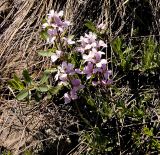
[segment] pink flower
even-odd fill
[[[89,32],[89,34],[86,34],[85,32],[85,36],[88,40],[88,44],[89,42],[90,44],[96,41],[97,37],[97,35],[95,33]]]
[[[100,51],[96,52],[95,53],[95,63],[102,61],[101,60],[102,55],[105,54],[104,52]]]
[[[90,62],[88,62],[87,66],[84,67],[83,73],[87,75],[87,79],[90,79],[93,73],[93,64]]]
[[[61,66],[58,66],[58,71],[56,75],[55,74],[55,78],[56,82],[59,78],[62,82],[67,83],[68,79],[68,75],[74,75],[75,73],[74,69],[74,65],[70,63],[68,63],[65,61],[63,61]]]
[[[106,24],[102,23],[98,25],[97,24],[97,28],[104,30],[106,26]]]
[[[82,86],[81,84],[81,80],[79,79],[75,79],[71,80],[71,83],[73,87],[74,91],[77,91],[84,88],[83,84]]]
[[[51,38],[56,38],[57,34],[59,33],[63,33],[66,28],[70,25],[71,25],[69,21],[66,21],[61,19],[63,16],[63,11],[58,12],[53,10],[51,10],[48,15],[47,22],[42,25],[43,28],[45,28],[49,27],[48,36],[49,34],[49,39],[48,39],[49,41],[54,39]]]
[[[84,60],[84,64],[86,62],[94,62],[94,58],[93,60],[94,56],[94,52],[90,51],[89,54],[90,55],[83,54],[82,57],[85,61]]]
[[[84,88],[83,84],[82,86],[81,84],[81,80],[79,79],[75,79],[71,80],[71,83],[73,87],[70,91],[69,93],[65,93],[64,95],[65,103],[69,103],[72,101],[70,100],[74,100],[78,99],[77,93],[79,90]]]
[[[56,21],[57,20],[61,19],[59,18],[63,16],[63,11],[57,12],[53,10],[50,10],[49,14],[48,15],[48,19],[53,19],[54,18],[55,19],[56,17]],[[55,22],[54,20],[53,22]]]
[[[54,62],[63,55],[63,52],[58,50],[56,50],[56,54],[55,52],[51,57],[52,62]]]
[[[65,93],[64,96],[65,104],[70,103],[71,102],[71,98],[69,94],[67,93]]]
[[[63,37],[63,40],[69,45],[75,44],[75,41],[72,40],[72,38],[69,38]]]
[[[60,17],[64,16],[63,15],[63,11],[60,11],[59,13],[53,10],[52,9],[48,15],[48,20],[47,20],[50,26],[55,27],[53,28],[61,26],[63,23]]]
[[[80,41],[82,45],[88,44],[89,43],[89,39],[85,37],[81,36],[80,35],[80,40],[78,40],[79,43]]]
[[[105,80],[108,80],[111,75],[112,75],[112,71],[110,70],[108,70],[104,72],[104,76]]]
[[[59,79],[64,82],[65,82],[69,79],[68,78],[67,74],[64,73],[63,75],[63,73],[59,75]]]
[[[92,45],[90,44],[86,44],[84,48],[86,50],[88,50],[92,48]]]
[[[47,33],[48,33],[49,36],[53,36],[57,35],[57,30],[55,29],[48,29]]]
[[[97,63],[101,60],[102,54],[106,54],[104,52],[98,51],[94,48],[91,49],[93,50],[89,52],[89,55],[83,54],[82,56],[85,61],[83,62],[88,62]]]
[[[48,29],[47,34],[48,32],[48,37],[47,41],[50,43],[53,43],[55,41],[57,33],[57,30],[52,29]]]
[[[83,74],[83,70],[82,72],[78,67],[77,69],[76,67],[75,72],[79,74]]]
[[[104,70],[103,76],[104,74],[104,79],[102,79],[101,83],[104,85],[108,85],[112,84],[113,80],[111,79],[110,78],[111,74],[112,76],[112,71],[110,70],[106,70],[105,72]]]
[[[78,47],[77,50],[78,51],[82,53],[84,53],[85,50],[89,50],[93,48],[96,48],[97,46],[97,40],[96,42],[97,37],[96,34],[95,34],[91,32],[88,33],[90,34],[86,34],[86,32],[84,37],[82,36],[81,35],[80,40],[76,41],[81,43],[81,47]]]
[[[109,85],[113,83],[114,82],[110,79],[111,80],[103,80],[101,81],[102,85]]]
[[[105,42],[101,40],[98,42],[99,47],[107,47],[107,44],[103,43]]]
[[[63,23],[63,27],[66,28],[71,25],[73,25],[69,22],[71,21],[66,21],[66,19]]]
[[[60,69],[62,73],[63,72],[67,74],[71,75],[75,74],[74,67],[74,65],[70,63],[68,63],[65,61],[63,61]]]
[[[96,66],[100,68],[105,65],[107,64],[107,60],[105,59],[101,59],[99,63],[96,64]]]
[[[99,85],[98,84],[98,82],[96,81],[92,81],[92,85],[95,86]]]
[[[70,92],[70,96],[72,100],[74,100],[78,99],[77,92],[77,90],[76,92],[73,88]]]
[[[78,87],[81,83],[82,82],[78,79],[75,79],[71,80],[71,82],[74,87]]]
[[[47,15],[50,17],[62,17],[63,15],[63,11],[60,11],[59,13],[53,10],[50,10],[50,13]]]
[[[85,48],[81,47],[77,47],[76,50],[82,54],[85,52]]]

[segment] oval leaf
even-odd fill
[[[17,100],[22,100],[26,98],[26,96],[27,98],[29,94],[28,90],[22,90],[16,97]]]
[[[49,57],[53,55],[55,50],[54,49],[50,49],[45,51],[40,51],[37,53],[41,56]]]
[[[49,89],[49,87],[45,85],[43,86],[42,84],[40,87],[39,85],[36,89],[38,90],[36,91],[43,92],[47,92]]]

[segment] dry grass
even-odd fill
[[[81,28],[87,18],[97,23],[103,22],[107,24],[107,35],[110,41],[111,40],[122,32],[130,21],[128,14],[126,11],[128,0],[113,1],[109,0],[34,0],[1,0],[0,3],[0,64],[0,90],[1,94],[0,109],[1,113],[0,120],[0,146],[4,145],[7,149],[13,150],[18,154],[27,143],[28,146],[38,144],[32,138],[38,133],[40,128],[46,124],[50,125],[50,123],[54,124],[55,118],[56,115],[60,121],[66,117],[68,117],[67,114],[64,115],[59,113],[56,106],[49,118],[46,119],[42,110],[47,109],[47,108],[42,107],[44,104],[36,106],[26,106],[26,103],[19,103],[15,100],[11,100],[8,96],[8,88],[6,85],[6,81],[12,77],[14,72],[15,73],[20,76],[24,68],[28,68],[32,74],[32,77],[38,77],[43,68],[51,65],[48,59],[38,58],[37,50],[47,48],[44,42],[40,39],[39,34],[41,30],[41,24],[42,20],[49,11],[51,9],[59,10],[63,9],[65,12],[65,18],[69,19],[73,24],[70,29],[70,33],[75,33],[78,35],[85,30]],[[160,35],[159,18],[158,14],[160,4],[159,0],[150,0],[149,2],[155,19],[152,28],[153,35],[157,34]],[[134,23],[131,23],[132,27],[128,33],[132,38],[134,26]],[[74,122],[72,117],[69,117],[67,121]],[[57,129],[56,125],[52,128]],[[119,24],[115,26],[117,23],[117,19]],[[40,139],[36,139],[40,142]]]

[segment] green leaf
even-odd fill
[[[45,30],[41,32],[40,35],[43,40],[47,40],[48,37],[47,30]]]
[[[51,68],[53,69],[49,69],[45,70],[43,75],[40,81],[40,84],[43,84],[48,82],[49,76],[52,72],[53,73],[57,72],[57,69],[55,68]]]
[[[49,90],[52,95],[57,95],[58,94],[60,90],[62,90],[64,86],[62,85],[58,85],[54,87],[53,87]]]
[[[12,88],[16,90],[19,90],[19,86],[15,80],[13,79],[8,81],[8,85]]]
[[[123,53],[124,54],[127,56],[131,55],[131,51],[134,49],[130,47],[127,47]]]
[[[121,51],[122,45],[122,38],[118,37],[114,40],[113,39],[112,46],[112,47],[114,51],[115,52],[120,56],[124,55],[123,54],[122,49]]]
[[[23,70],[23,74],[22,72],[25,82],[27,83],[30,83],[32,80],[29,74],[28,70],[24,69],[26,70]]]
[[[40,81],[40,85],[41,84],[47,83],[49,78],[49,74],[44,74],[41,79]]]
[[[32,155],[31,151],[27,150],[28,151],[25,151],[24,155]]]
[[[41,92],[37,91],[36,91],[34,95],[35,101],[38,102],[41,100],[42,96]]]
[[[27,96],[28,98],[29,92],[28,90],[22,90],[16,97],[17,100],[22,100],[26,98]]]
[[[152,130],[148,130],[150,129],[146,127],[143,128],[144,134],[145,134],[151,137],[152,135],[153,137],[153,133]]]
[[[43,72],[46,74],[54,73],[58,71],[57,70],[56,68],[50,68],[52,69],[47,69]]]
[[[36,88],[37,90],[38,91],[43,92],[47,92],[49,90],[49,86],[45,85],[41,85]]]
[[[110,152],[113,150],[113,147],[109,147],[104,150]]]
[[[12,79],[8,81],[9,87],[10,85],[13,89],[18,90],[23,90],[24,88],[24,86],[20,79],[15,75],[14,75],[13,79]]]
[[[49,57],[53,55],[56,50],[57,49],[49,49],[45,51],[40,51],[37,53],[41,56],[44,56]]]
[[[97,32],[97,31],[96,27],[92,21],[87,21],[85,24],[86,27],[93,32]]]
[[[151,68],[154,67],[155,54],[155,50],[157,46],[153,39],[151,38],[147,39],[144,40],[144,44],[143,51],[144,51],[142,60],[142,64],[143,66],[146,70]]]
[[[21,83],[21,81],[16,74],[15,76],[14,74],[13,78],[17,83]]]
[[[88,96],[87,95],[86,101],[87,99],[87,104],[93,107],[95,106],[95,101],[92,97]]]

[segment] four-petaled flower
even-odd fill
[[[51,57],[52,62],[54,62],[63,55],[63,52],[58,50],[56,50],[56,51]]]

